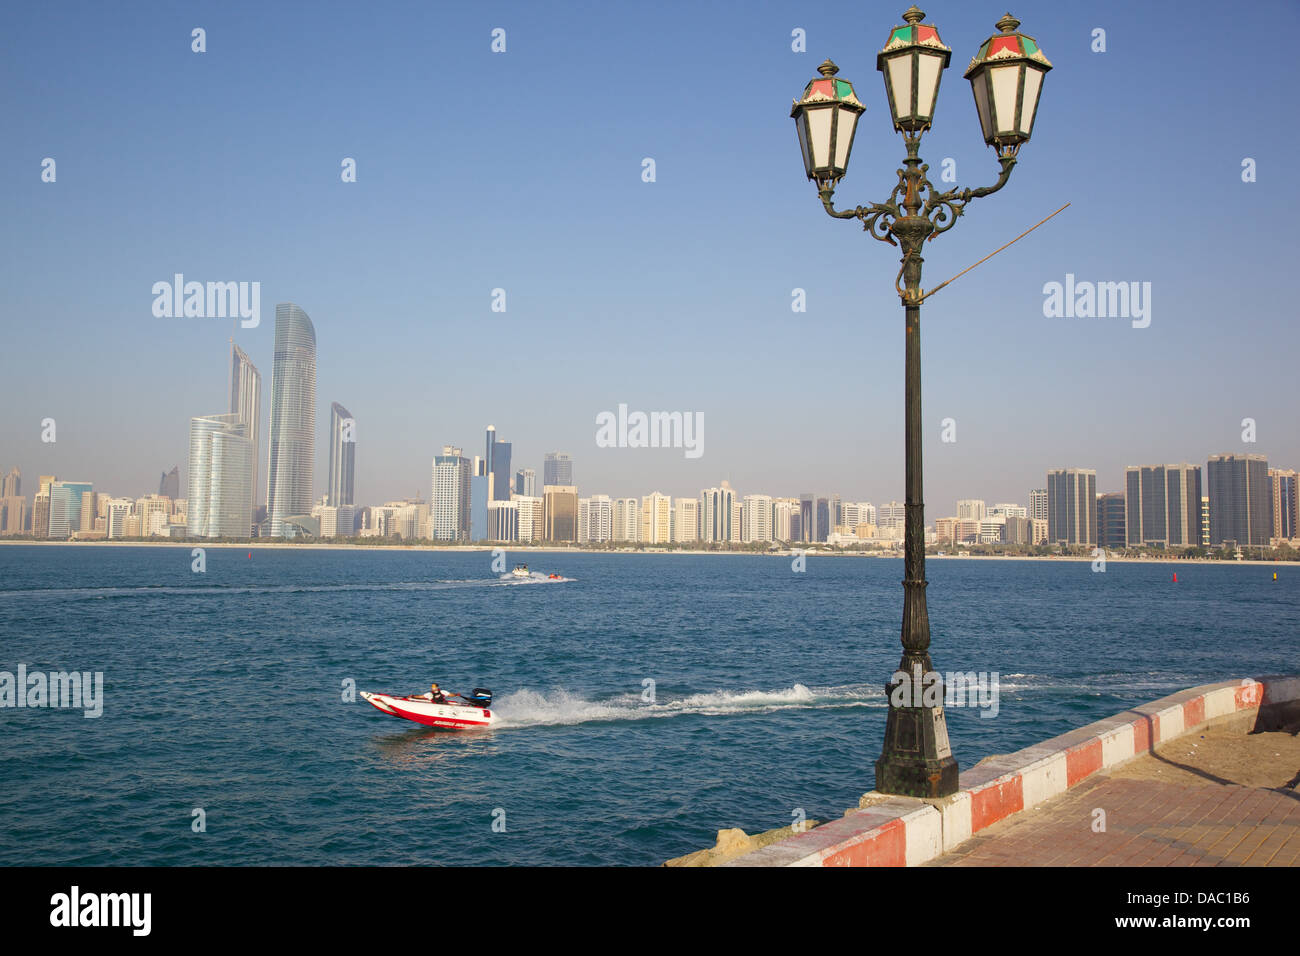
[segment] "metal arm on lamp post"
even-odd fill
[[[901,267],[894,283],[905,312],[905,542],[901,663],[886,688],[890,703],[881,758],[876,762],[876,790],[919,797],[942,797],[957,791],[959,770],[950,748],[943,708],[943,690],[929,656],[930,634],[925,580],[920,348],[922,245],[952,228],[971,200],[993,194],[1007,185],[1020,147],[1031,135],[1044,74],[1052,68],[1033,39],[1017,32],[1019,22],[1007,14],[997,24],[1000,33],[983,43],[964,76],[971,81],[985,142],[996,149],[1002,172],[993,186],[936,191],[919,156],[921,136],[931,125],[941,77],[952,53],[915,5],[903,14],[905,25],[894,28],[876,63],[884,78],[895,130],[903,134],[907,152],[896,184],[887,201],[838,211],[833,204],[834,189],[846,170],[858,119],[864,110],[850,83],[837,78],[838,67],[827,59],[792,108],[808,178],[815,181],[825,212],[837,219],[859,219],[871,237],[902,248]]]

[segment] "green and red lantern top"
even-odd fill
[[[1000,154],[1014,154],[1020,145],[1031,137],[1044,76],[1053,67],[1034,39],[1018,31],[1020,22],[1008,13],[996,23],[1000,33],[989,38],[980,48],[964,76],[971,81],[983,134],[987,144],[996,148]]]
[[[902,15],[906,25],[893,27],[886,45],[877,56],[877,69],[883,74],[895,130],[915,133],[929,128],[932,122],[942,72],[949,64],[952,50],[943,44],[935,26],[923,23],[926,14],[913,5]]]
[[[821,185],[835,185],[844,174],[849,157],[858,119],[866,108],[858,99],[850,82],[836,77],[839,68],[829,58],[817,68],[821,76],[808,83],[801,98],[794,101],[790,116],[794,118],[807,177]]]

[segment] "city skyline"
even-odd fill
[[[164,276],[261,282],[262,302],[295,301],[311,314],[320,337],[318,396],[343,400],[359,421],[356,499],[387,500],[411,493],[443,441],[476,450],[484,422],[513,437],[512,469],[565,447],[579,464],[581,484],[621,496],[649,485],[675,496],[728,479],[773,493],[819,485],[856,499],[902,498],[901,390],[892,259],[875,255],[861,235],[832,236],[807,193],[788,116],[790,100],[831,54],[867,105],[845,196],[873,193],[901,159],[872,57],[858,35],[849,41],[831,11],[761,8],[739,23],[724,9],[690,9],[643,24],[631,11],[594,9],[576,25],[519,4],[496,11],[511,40],[504,54],[491,53],[489,28],[473,10],[410,11],[409,30],[349,10],[304,38],[289,11],[262,11],[257,32],[238,29],[240,5],[208,12],[213,45],[196,55],[171,18],[147,18],[130,31],[104,10],[85,10],[86,30],[63,37],[31,12],[15,12],[5,36],[14,85],[11,150],[1,160],[12,199],[5,312],[35,319],[7,324],[9,402],[0,430],[0,457],[46,473],[95,474],[106,488],[152,489],[158,470],[185,460],[189,418],[222,409],[220,355],[232,333],[267,380],[275,360],[269,306],[253,328],[231,320],[154,317],[149,287]],[[1300,340],[1288,294],[1267,276],[1287,274],[1293,241],[1284,227],[1295,198],[1275,188],[1298,133],[1271,123],[1269,101],[1217,80],[1198,55],[1209,4],[1189,4],[1185,18],[1118,6],[1077,11],[1028,1],[1015,11],[1055,62],[1032,149],[1001,201],[971,212],[980,228],[955,231],[926,267],[946,279],[1069,200],[1071,209],[927,302],[924,427],[927,497],[1022,498],[1025,478],[1056,464],[1097,463],[1099,489],[1120,489],[1126,464],[1263,448],[1274,462],[1300,462],[1289,384]],[[699,411],[708,422],[705,453],[597,447],[596,416],[619,406]],[[1134,195],[1186,190],[1254,219],[1262,230],[1250,251],[1208,234],[1192,203],[1171,206],[1159,244],[1120,226],[1128,212],[1115,183]],[[992,182],[997,168],[953,67],[945,78],[926,155],[954,162],[961,182]],[[1067,280],[1152,282],[1152,324],[1043,315],[1043,287]],[[211,122],[275,147],[250,164],[243,149],[177,137],[160,158],[147,135],[175,95],[209,105]],[[500,115],[456,114],[436,128],[410,123],[428,96],[486,72],[523,99]],[[611,123],[599,135],[556,105],[595,68],[634,76],[635,119],[618,108],[627,92],[599,91]],[[723,71],[749,87],[735,111],[681,123],[680,106],[696,84],[688,65]],[[989,12],[954,4],[927,11],[961,59],[992,29]],[[128,379],[99,345],[105,328],[154,346],[149,372]],[[447,139],[491,142],[472,196]],[[1270,90],[1294,85],[1296,64],[1265,57],[1248,81]],[[273,52],[297,44],[310,54],[299,83],[284,84]],[[1234,116],[1236,141],[1206,148],[1204,116]],[[312,498],[325,492],[327,425],[318,414]],[[1251,366],[1223,390],[1202,386],[1220,371],[1210,356]],[[1119,108],[1140,81],[1163,108],[1138,114]],[[145,213],[181,195],[205,223]],[[1159,70],[1123,36],[1161,35]],[[1265,3],[1262,16],[1296,26],[1294,5]],[[1146,161],[1131,165],[1112,144],[1134,135]],[[452,35],[444,58],[428,58],[422,35]],[[33,357],[47,354],[52,335],[60,342],[57,380]],[[358,64],[360,83],[326,67],[334,55]],[[1259,290],[1244,312],[1226,274]],[[598,141],[600,163],[574,164],[573,150]],[[95,132],[105,121],[124,131],[107,153]],[[58,161],[57,182],[40,181],[39,158]],[[1096,27],[1111,31],[1106,53],[1089,48]],[[356,159],[357,182],[340,182],[339,163]],[[79,68],[50,73],[42,64],[72,56]],[[45,418],[59,423],[56,443],[40,441]],[[128,446],[117,440],[123,422],[141,423]],[[1253,419],[1259,444],[1241,443],[1244,419]],[[791,50],[791,29],[807,31],[806,52]],[[700,170],[726,167],[723,191]],[[1242,180],[1243,159],[1258,164],[1258,182]],[[792,312],[793,290],[805,292],[807,312]],[[955,422],[956,442],[940,440],[946,419]],[[264,476],[266,437],[255,444]]]

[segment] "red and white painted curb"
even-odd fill
[[[957,794],[931,802],[907,797],[881,795],[881,800],[841,818],[722,864],[726,866],[914,866],[946,853],[988,826],[1060,794],[1099,771],[1119,765],[1218,718],[1263,708],[1294,708],[1300,700],[1300,676],[1240,680],[1191,688],[1010,754],[992,758],[960,774]]]

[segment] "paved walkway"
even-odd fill
[[[1245,735],[1246,725],[1236,720],[1160,748],[1157,752],[1093,777],[1050,801],[993,825],[927,866],[1300,866],[1300,736],[1285,732]]]

